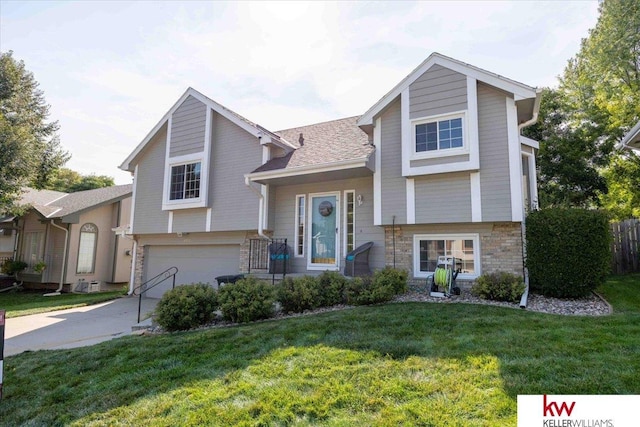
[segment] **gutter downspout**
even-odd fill
[[[270,238],[264,234],[264,226],[263,222],[264,216],[264,198],[263,194],[252,186],[249,177],[245,175],[245,185],[255,193],[259,196],[259,214],[258,231],[258,235],[266,240],[270,240]]]
[[[61,291],[63,287],[66,268],[67,252],[69,237],[69,230],[56,224],[55,224],[54,220],[51,220],[51,225],[56,228],[63,230],[65,233],[65,242],[63,255],[63,259],[61,269],[61,274],[59,286],[55,292],[51,293],[44,294],[43,296],[56,296],[61,295]]]
[[[518,125],[518,135],[521,135],[523,129],[537,122],[541,100],[542,90],[540,89],[536,89],[536,97],[534,103],[532,118]],[[526,266],[526,261],[523,271],[524,275],[525,289],[521,297],[520,304],[520,308],[525,309],[528,303],[529,289],[529,279],[528,270]],[[521,233],[523,244],[522,250],[523,254],[523,260],[526,260],[526,228],[524,219],[521,225]],[[522,217],[526,219],[526,216]]]

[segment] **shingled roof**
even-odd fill
[[[317,166],[351,160],[366,159],[376,150],[369,142],[368,136],[356,124],[358,116],[346,118],[278,131],[276,133],[286,140],[296,144],[300,147],[283,157],[275,158],[256,169],[252,173],[272,171],[302,167]]]
[[[78,214],[86,210],[94,208],[126,198],[132,194],[132,184],[127,184],[77,192],[73,193],[67,193],[45,190],[26,189],[22,195],[20,201],[20,205],[29,205],[39,213],[43,217],[48,219],[61,218],[69,215]]]

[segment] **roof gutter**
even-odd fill
[[[54,220],[52,219],[50,224],[54,227],[63,230],[65,233],[65,241],[63,255],[63,259],[61,269],[61,275],[58,289],[54,292],[45,294],[42,296],[56,296],[61,295],[61,291],[63,287],[66,268],[67,252],[69,237],[69,232],[68,228],[65,228],[55,224]]]
[[[536,88],[536,94],[533,111],[532,118],[518,125],[518,134],[521,135],[521,131],[526,127],[530,126],[537,122],[539,111],[541,101],[542,89]]]
[[[355,168],[366,167],[370,156],[360,158],[338,161],[330,163],[309,165],[275,170],[269,171],[255,172],[245,175],[245,180],[255,181],[263,179],[268,179],[283,178],[301,175],[306,175],[315,173],[330,172]]]
[[[518,127],[518,135],[521,136],[522,130],[526,127],[530,126],[537,122],[541,100],[542,90],[540,89],[536,89],[536,97],[534,103],[532,118],[522,123]],[[521,297],[519,307],[525,309],[528,303],[529,291],[529,285],[530,287],[528,269],[525,264],[523,270],[525,286],[525,289]],[[525,220],[525,216],[521,224],[521,229],[523,257],[526,261],[526,224]]]

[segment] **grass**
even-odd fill
[[[26,353],[5,359],[5,395],[0,405],[2,425],[188,425],[310,425],[349,426],[353,425],[516,426],[516,395],[521,394],[639,394],[640,386],[640,275],[611,278],[600,291],[616,309],[613,315],[602,317],[566,317],[488,306],[453,304],[405,303],[365,307],[235,327],[144,337],[126,337],[86,348]]]
[[[9,318],[72,308],[85,306],[99,303],[115,299],[123,295],[123,291],[115,291],[85,294],[62,294],[58,296],[48,297],[44,297],[43,294],[50,291],[13,291],[0,293],[0,310],[6,310],[6,317]]]

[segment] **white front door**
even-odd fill
[[[340,244],[339,233],[340,222],[339,219],[339,193],[310,194],[311,203],[309,207],[308,220],[310,227],[308,227],[309,236],[308,240],[309,244],[308,251],[308,268],[314,270],[337,270],[339,265]]]

